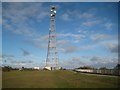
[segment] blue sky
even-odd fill
[[[57,42],[59,57],[59,65],[66,68],[73,68],[82,66],[86,65],[93,66],[98,68],[106,66],[104,67],[113,68],[118,62],[118,30],[118,3],[112,2],[114,3],[106,2],[108,3],[102,2],[103,3],[97,2],[96,3],[90,2],[82,2],[70,3],[60,2],[53,3],[45,2],[47,3],[39,2],[35,3],[31,2],[21,3],[14,3],[10,2],[12,3],[2,3],[2,56],[6,62],[6,64],[4,60],[3,62],[7,65],[11,65],[13,67],[32,67],[37,66],[44,67],[47,54],[47,49],[48,37],[50,22],[50,14],[49,16],[50,9],[50,5],[56,5],[57,8],[56,23]]]

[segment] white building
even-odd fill
[[[93,72],[93,70],[89,69],[78,69],[75,71],[84,72]]]
[[[45,69],[50,70],[60,70],[62,68],[60,67],[44,67]]]
[[[46,68],[44,69],[51,70],[51,67],[44,67]]]
[[[33,69],[39,70],[41,68],[39,67],[33,67]]]

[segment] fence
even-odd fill
[[[100,70],[96,69],[98,70],[94,69],[96,70],[86,69],[77,69],[74,71],[78,72],[87,73],[97,74],[108,75],[120,75],[120,70],[109,69],[107,70]]]

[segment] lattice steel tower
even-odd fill
[[[58,53],[56,45],[56,34],[55,30],[56,32],[55,27],[55,21],[56,11],[56,7],[55,6],[51,6],[50,17],[50,24],[49,35],[48,48],[46,62],[46,67],[51,68],[49,69],[54,70],[58,69]]]

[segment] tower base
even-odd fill
[[[48,66],[44,67],[44,69],[49,70],[60,70],[62,68],[60,67],[46,67]]]

